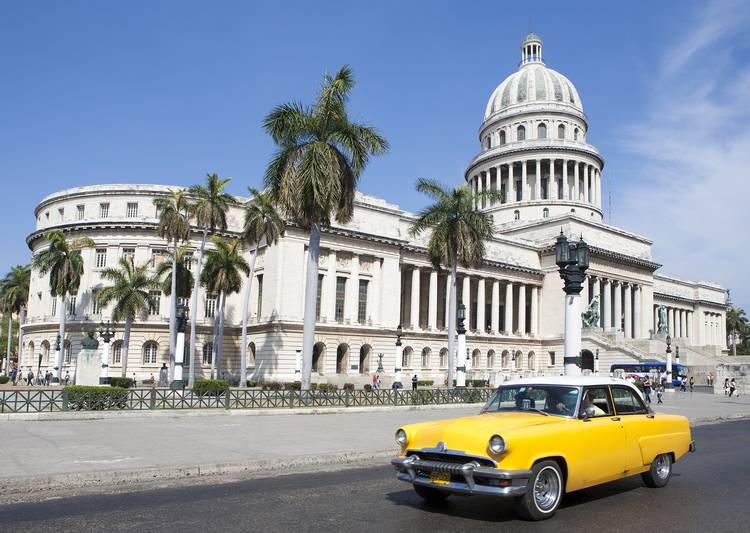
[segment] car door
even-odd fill
[[[620,419],[615,413],[609,391],[607,386],[584,388],[580,411],[589,405],[589,397],[592,401],[597,413],[593,416],[579,421],[582,433],[585,453],[583,462],[584,466],[583,479],[586,484],[612,479],[623,474],[626,462],[625,449],[625,432]]]
[[[620,418],[625,431],[626,445],[626,470],[632,470],[643,466],[639,440],[643,436],[649,434],[654,422],[653,417],[649,412],[642,400],[639,393],[630,387],[622,385],[615,385],[611,387],[611,392],[616,415]]]

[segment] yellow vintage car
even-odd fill
[[[673,464],[695,448],[686,417],[655,413],[646,406],[638,389],[630,383],[620,379],[584,376],[530,378],[506,382],[496,390],[479,415],[403,426],[396,431],[396,441],[401,449],[400,456],[392,461],[399,479],[412,484],[419,496],[432,503],[443,502],[450,494],[467,495],[491,495],[515,498],[517,512],[526,519],[540,520],[552,517],[559,505],[563,494],[641,473],[648,487],[664,487],[671,477]]]

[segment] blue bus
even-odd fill
[[[627,363],[616,363],[611,365],[610,370],[611,375],[621,371],[625,377],[630,376],[635,376],[642,380],[647,376],[657,372],[663,377],[666,375],[666,362],[655,362]],[[681,376],[687,376],[690,371],[688,366],[672,362],[672,384],[679,387]]]

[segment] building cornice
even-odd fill
[[[540,269],[509,264],[501,261],[497,261],[483,258],[482,262],[482,266],[488,266],[515,272],[530,274],[541,278],[544,276],[544,272]],[[402,247],[403,251],[421,255],[427,256],[427,248],[413,245],[406,245]]]
[[[655,300],[657,299],[690,305],[701,305],[716,308],[725,311],[728,309],[728,305],[717,302],[701,299],[694,299],[681,296],[663,293],[654,291],[653,295]]]
[[[642,268],[654,272],[659,269],[662,265],[654,262],[632,256],[593,246],[589,246],[589,252],[590,256],[597,257]],[[555,249],[554,244],[547,245],[540,249],[540,254],[547,254],[554,253]]]

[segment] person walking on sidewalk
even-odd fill
[[[650,377],[651,376],[647,376],[643,384],[644,388],[644,393],[645,399],[647,404],[651,405],[651,394],[653,383]]]
[[[658,385],[657,386],[656,392],[657,398],[657,404],[663,404],[662,395],[663,395],[664,387],[664,386],[660,384]]]
[[[689,385],[690,393],[693,393],[694,391],[694,387],[695,383],[694,376],[691,375],[689,379]]]
[[[733,396],[736,389],[736,385],[735,378],[732,378],[729,384],[729,397],[731,397]]]
[[[725,378],[724,387],[724,394],[727,395],[729,394],[729,378]]]
[[[414,375],[411,380],[412,382],[412,390],[415,391],[417,390],[418,384],[418,379],[417,374],[414,374]]]

